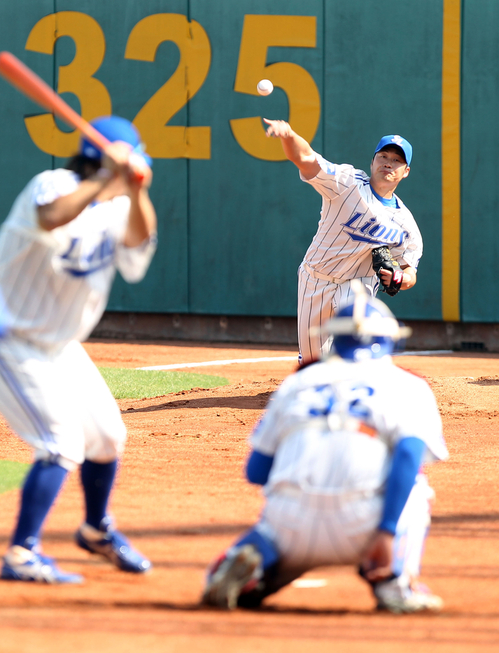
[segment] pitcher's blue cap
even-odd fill
[[[131,145],[134,152],[140,155],[150,167],[152,163],[152,159],[144,151],[139,132],[131,122],[123,118],[116,116],[105,116],[94,120],[90,123],[94,128],[111,142],[118,141],[122,141]],[[96,146],[82,135],[79,146],[79,153],[88,158],[100,161],[101,157],[101,152]]]
[[[375,150],[375,154],[377,153],[385,147],[390,146],[397,146],[402,150],[407,164],[409,167],[412,159],[412,145],[405,139],[399,135],[388,135],[381,138]]]

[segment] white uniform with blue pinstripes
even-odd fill
[[[127,224],[130,200],[124,196],[89,206],[74,220],[49,232],[38,227],[37,206],[48,203],[75,190],[79,181],[73,172],[61,169],[38,174],[20,194],[0,231],[0,288],[2,312],[0,319],[8,334],[0,339],[0,411],[18,435],[35,448],[35,458],[49,458],[68,468],[87,459],[97,462],[107,462],[115,459],[125,441],[125,430],[117,405],[98,371],[78,341],[85,340],[101,319],[117,268],[127,281],[139,281],[145,273],[155,249],[153,240],[137,248],[126,248],[122,243]]]
[[[443,438],[441,420],[434,394],[424,380],[393,365],[389,357],[359,363],[351,363],[335,358],[308,367],[287,378],[271,399],[267,410],[251,437],[252,449],[274,458],[268,481],[264,488],[266,503],[257,529],[272,540],[280,553],[283,567],[305,570],[321,565],[358,563],[365,546],[381,520],[383,493],[392,451],[402,437],[417,437],[427,444],[425,463],[445,459],[448,454]],[[429,522],[429,499],[432,494],[424,476],[420,475],[397,526],[396,563],[413,575],[417,575],[424,539]]]
[[[382,245],[388,245],[394,258],[402,265],[408,265],[416,269],[422,254],[423,246],[421,234],[411,213],[397,196],[398,208],[385,207],[372,191],[367,174],[348,165],[335,165],[316,155],[322,170],[311,180],[302,179],[313,186],[323,196],[321,214],[317,231],[306,253],[298,272],[298,336],[300,352],[304,361],[320,357],[321,347],[328,337],[310,333],[310,327],[322,327],[333,315],[337,307],[351,296],[350,280],[361,279],[370,294],[375,295],[380,283],[372,268],[371,250]]]

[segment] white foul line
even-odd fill
[[[142,370],[162,370],[211,366],[236,364],[241,363],[245,364],[255,362],[286,361],[298,361],[298,357],[297,356],[273,357],[254,358],[244,359],[222,360],[209,361],[207,362],[185,363],[174,364],[159,366],[151,366],[136,368]]]
[[[410,351],[394,352],[393,356],[422,356],[441,355],[452,354],[455,352],[452,350],[429,350],[427,351]]]
[[[293,361],[298,362],[298,355],[294,356],[272,357],[225,360],[219,360],[203,362],[185,363],[179,363],[167,365],[140,367],[135,369],[144,370],[166,370],[188,368],[193,368],[207,366],[212,366],[236,364],[243,364],[261,362],[284,361]],[[395,352],[394,356],[424,356],[454,353],[450,350],[435,350],[433,351]]]

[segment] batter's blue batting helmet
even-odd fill
[[[358,362],[363,360],[380,358],[393,352],[397,341],[410,335],[410,329],[399,324],[393,314],[383,302],[367,295],[360,281],[355,286],[355,295],[353,300],[343,305],[329,324],[327,330],[333,337],[331,353],[336,353],[344,359]]]
[[[106,116],[95,119],[90,124],[111,142],[118,141],[122,141],[131,145],[134,152],[138,154],[151,166],[152,160],[144,151],[139,132],[131,122],[123,118],[116,116]],[[92,143],[86,137],[82,136],[79,147],[79,153],[88,158],[98,161],[101,159],[101,151]]]

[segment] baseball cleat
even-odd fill
[[[17,546],[12,548],[5,556],[0,578],[4,580],[31,582],[38,582],[50,584],[79,584],[83,582],[83,577],[77,574],[61,571],[52,559],[37,552],[28,550]]]
[[[443,600],[439,597],[435,595],[425,586],[421,584],[417,584],[413,587],[400,582],[399,577],[392,580],[378,583],[374,587],[374,593],[377,600],[377,610],[386,610],[396,614],[405,613],[410,613],[422,611],[439,611],[443,606]]]
[[[75,536],[76,542],[80,547],[92,553],[101,555],[113,563],[121,570],[134,573],[144,573],[152,568],[151,562],[140,553],[133,548],[125,536],[118,531],[113,529],[111,519],[107,517],[102,520],[99,530],[95,529],[87,524],[83,524],[77,532]]]
[[[244,591],[249,591],[254,588],[262,573],[262,556],[253,545],[248,544],[241,547],[236,547],[215,564],[214,568],[210,571],[202,599],[203,604],[210,605],[232,610],[236,608],[240,594]]]

